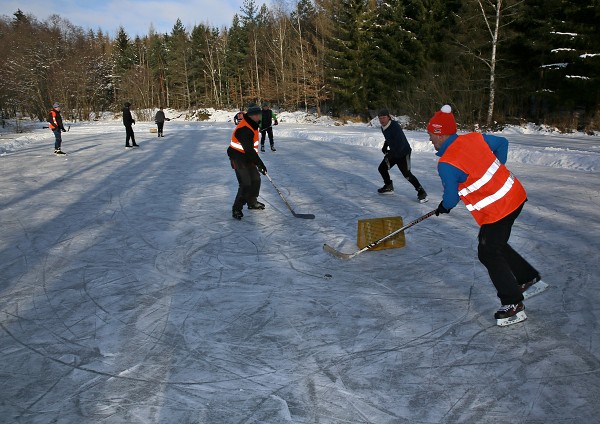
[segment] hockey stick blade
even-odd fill
[[[332,247],[327,244],[324,244],[323,247],[324,251],[325,251],[336,257],[340,259],[347,260],[354,256],[354,254],[350,254],[341,252]]]
[[[312,214],[299,214],[295,212],[281,192],[277,186],[276,186],[271,178],[268,173],[263,174],[266,176],[275,189],[290,211],[294,217],[298,218],[309,219],[313,219],[316,217]]]
[[[293,216],[297,218],[308,219],[314,219],[315,217],[315,215],[311,214],[302,214],[296,213],[292,211]]]
[[[422,221],[436,214],[436,210],[432,210],[426,214],[412,221],[408,224],[371,243],[363,248],[353,253],[343,253],[337,250],[326,244],[324,244],[323,249],[327,252],[338,258],[346,260],[354,257],[378,245],[391,238]]]

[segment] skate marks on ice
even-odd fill
[[[492,319],[497,303],[483,269],[474,265],[476,230],[457,209],[448,220],[433,218],[410,231],[406,248],[365,254],[353,261],[341,262],[321,251],[322,242],[340,237],[353,242],[358,217],[398,210],[402,216],[417,216],[420,206],[398,189],[397,200],[364,200],[355,195],[373,189],[372,178],[363,177],[381,158],[365,148],[350,152],[324,144],[297,145],[282,139],[282,150],[301,158],[302,166],[273,155],[267,164],[296,209],[315,211],[315,220],[294,220],[275,192],[263,186],[261,198],[267,205],[266,211],[246,211],[240,223],[229,218],[236,179],[226,163],[222,142],[230,135],[230,129],[188,132],[167,149],[151,141],[144,155],[123,155],[106,161],[97,151],[108,148],[99,132],[97,149],[79,152],[84,169],[71,163],[55,175],[58,165],[38,162],[39,171],[15,163],[27,180],[26,191],[6,190],[10,215],[3,215],[1,254],[9,260],[0,265],[2,282],[0,350],[3,381],[1,421],[144,422],[210,423],[423,422],[592,421],[597,412],[598,360],[596,353],[597,312],[592,291],[585,298],[564,290],[551,290],[526,304],[530,320],[499,332]],[[564,286],[587,289],[586,270],[591,267],[579,245],[571,255],[573,236],[557,239],[564,263],[577,264],[582,272]],[[544,249],[540,233],[522,229],[541,225],[532,216],[516,227],[514,242],[534,253],[558,254]],[[341,174],[335,165],[342,157],[357,170]],[[18,172],[1,175],[3,187],[14,187]],[[430,161],[413,155],[413,167],[423,170]],[[424,172],[423,183],[433,186],[436,180]],[[49,184],[41,191],[33,179]],[[528,191],[533,200],[537,195],[533,184]],[[441,242],[444,236],[456,241],[452,245]],[[558,195],[570,195],[556,184]],[[288,167],[287,176],[277,167]]]

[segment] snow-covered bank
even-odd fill
[[[509,157],[511,162],[591,172],[600,171],[600,137],[581,134],[560,134],[530,127],[510,127],[497,134],[507,137],[511,143]],[[280,121],[277,131],[278,136],[298,140],[313,141],[380,148],[382,144],[382,136],[378,125],[354,124],[342,125],[328,117],[316,118],[312,115],[301,112],[291,113],[284,112],[279,115]],[[33,144],[46,143],[53,136],[48,129],[42,129],[43,123],[35,124],[31,122],[29,132],[25,134],[11,135],[3,134],[0,138],[0,155],[21,150]],[[211,118],[206,121],[186,121],[178,111],[167,110],[166,115],[174,120],[167,123],[167,128],[197,128],[205,126],[220,128],[229,128],[234,112],[209,110]],[[111,137],[119,137],[119,133],[124,131],[119,120],[110,119],[105,115],[101,121],[72,124],[72,130],[78,132],[104,132]],[[414,151],[433,153],[434,150],[425,131],[405,131]],[[135,130],[144,133],[154,124],[147,122],[138,122]],[[68,132],[65,136],[68,141]]]

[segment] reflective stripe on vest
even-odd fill
[[[459,184],[459,190],[458,194],[479,225],[493,223],[503,218],[518,208],[526,199],[526,193],[523,187],[516,177],[497,159],[480,133],[471,133],[459,137],[451,144],[438,161],[451,164],[468,175],[466,181]]]
[[[237,130],[243,127],[248,127],[253,133],[254,150],[258,153],[259,138],[258,133],[258,129],[252,128],[248,122],[243,118],[238,124],[234,130],[232,136],[230,143],[230,147],[242,153],[246,153],[242,145],[237,138],[236,135]]]

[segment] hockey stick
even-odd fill
[[[346,260],[350,259],[378,245],[400,233],[407,229],[428,218],[436,214],[436,210],[432,210],[426,214],[414,220],[408,224],[377,240],[373,242],[361,249],[351,254],[347,253],[343,253],[335,249],[327,244],[324,244],[323,249],[327,252],[338,258]]]
[[[268,173],[263,174],[266,175],[268,179],[276,190],[285,203],[289,210],[290,210],[294,217],[298,218],[309,219],[314,219],[316,215],[310,214],[299,214],[294,211],[277,186],[276,186]]]

